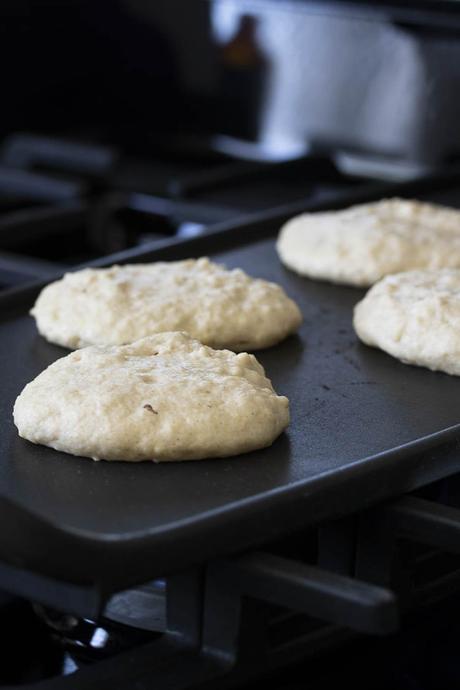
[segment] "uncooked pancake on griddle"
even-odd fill
[[[389,276],[373,286],[362,301],[357,304],[354,311],[354,327],[361,340],[366,344],[377,347],[406,363],[418,365],[456,375],[460,375],[460,269],[442,269],[431,271],[412,271]]]
[[[72,348],[94,345],[119,345],[133,342],[147,336],[166,331],[185,331],[205,344],[218,348],[226,348],[236,351],[255,350],[273,345],[297,330],[302,318],[300,310],[279,285],[263,280],[251,278],[240,269],[229,270],[204,258],[181,261],[115,266],[105,269],[86,269],[65,275],[63,279],[50,284],[42,290],[31,313],[35,317],[39,332],[49,341]]]
[[[287,398],[276,394],[262,367],[253,355],[213,349],[202,344],[185,333],[174,332],[155,335],[125,346],[89,347],[72,353],[56,361],[25,387],[15,402],[14,419],[20,436],[30,441],[72,454],[100,459],[137,461],[144,460],[166,461],[198,459],[236,455],[268,446],[289,424],[289,404]]]
[[[343,210],[303,214],[289,220],[282,228],[278,237],[277,248],[281,260],[287,267],[304,276],[357,286],[369,286],[386,275],[409,270],[460,267],[460,211],[442,206],[411,200],[393,198],[371,203],[356,205]]]

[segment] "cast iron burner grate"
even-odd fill
[[[1,687],[22,687],[55,690],[105,688],[113,690],[179,688],[255,688],[262,682],[264,687],[294,690],[304,687],[299,678],[314,690],[353,680],[354,687],[430,690],[458,687],[460,668],[456,665],[460,598],[460,510],[446,503],[460,504],[460,477],[456,476],[385,505],[344,518],[267,546],[265,550],[219,561],[124,593],[127,615],[139,624],[131,625],[114,620],[111,614],[123,618],[123,603],[118,594],[96,621],[34,605],[35,616],[26,602],[4,600],[3,621],[8,613],[15,626],[27,624],[29,645],[20,673],[7,663],[0,669]],[[19,644],[14,630],[11,642]]]
[[[178,151],[177,147],[161,145],[147,151],[144,158],[127,154],[115,146],[16,133],[7,138],[0,153],[0,286],[13,286],[69,268],[83,262],[145,244],[151,245],[172,237],[191,237],[206,232],[212,225],[279,204],[307,198],[318,201],[344,190],[362,187],[369,183],[366,179],[342,175],[328,159],[316,156],[280,163],[259,163],[231,159],[203,145],[198,149]]]

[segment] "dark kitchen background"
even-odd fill
[[[0,288],[3,292],[113,253],[148,249],[222,229],[297,212],[311,204],[346,203],[342,200],[427,179],[457,179],[460,151],[460,2],[311,2],[295,0],[2,0],[0,7]],[[422,608],[400,633],[382,637],[353,634],[291,618],[276,609],[279,641],[285,633],[307,636],[303,652],[284,651],[282,670],[268,678],[257,664],[246,666],[229,680],[207,680],[206,688],[256,687],[261,675],[265,686],[288,689],[337,687],[346,682],[357,688],[429,690],[460,687],[458,595],[441,604],[437,588],[434,608]],[[46,688],[106,688],[104,676],[87,670],[130,650],[113,690],[134,690],[125,664],[137,665],[137,648],[161,636],[167,621],[164,579],[112,597],[100,621],[44,606],[27,578],[20,584],[27,597],[19,598],[5,593],[0,600],[0,620],[6,635],[0,656],[0,687],[46,682]],[[459,557],[441,562],[414,549],[429,581],[436,569],[450,594],[457,591],[445,573],[460,569]],[[148,669],[136,688],[189,688],[187,676],[147,681],[149,658],[143,657],[138,666]],[[425,488],[424,497],[450,496],[447,502],[458,506],[458,480]],[[272,547],[280,554],[299,555],[299,535]],[[181,605],[182,589],[194,586],[178,577],[167,584]],[[439,190],[436,199],[460,207],[460,194]],[[83,684],[66,685],[76,668],[86,668]],[[339,543],[350,535],[350,521],[339,528]],[[325,529],[322,537],[329,546],[338,535]],[[242,642],[242,657],[255,640]],[[310,549],[309,535],[301,548]],[[333,569],[334,556],[324,563]]]
[[[459,48],[456,40],[458,21],[455,2],[358,3],[311,3],[292,0],[247,2],[222,0],[212,2],[171,0],[70,0],[52,2],[41,0],[4,0],[1,7],[2,107],[1,129],[3,136],[20,131],[72,137],[117,146],[117,153],[125,151],[148,155],[164,144],[179,145],[164,139],[166,133],[188,137],[231,135],[258,145],[259,150],[246,149],[247,156],[283,159],[311,151],[353,153],[416,165],[438,165],[456,157],[460,148],[458,128],[459,106],[453,96],[459,87],[460,73]],[[227,150],[226,142],[209,140],[209,147]]]

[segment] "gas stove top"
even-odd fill
[[[219,153],[207,142],[150,142],[143,150],[127,151],[113,145],[27,134],[13,134],[5,140],[0,152],[0,288],[4,289],[52,274],[99,257],[138,246],[152,247],[169,238],[197,236],[216,224],[276,206],[307,199],[314,201],[326,199],[340,191],[356,189],[370,183],[365,178],[341,174],[329,159],[315,156],[274,163],[247,161]]]
[[[452,647],[458,633],[458,609],[460,605],[460,495],[457,476],[434,481],[434,469],[412,486],[405,474],[394,491],[377,492],[376,505],[351,509],[352,499],[345,497],[338,515],[321,520],[322,503],[316,506],[317,520],[302,528],[300,505],[288,515],[294,521],[280,539],[267,514],[258,521],[247,514],[246,531],[263,551],[253,551],[248,544],[217,560],[197,559],[185,569],[172,567],[168,554],[176,545],[164,545],[161,554],[166,572],[124,591],[118,573],[97,592],[89,582],[71,581],[40,568],[29,570],[18,555],[0,566],[0,584],[6,592],[0,601],[0,617],[8,635],[0,671],[0,687],[51,690],[119,690],[244,688],[269,687],[300,690],[299,675],[315,690],[352,682],[356,688],[431,690],[458,688],[459,670]],[[436,201],[457,204],[458,173],[448,172],[437,181],[425,180],[405,188],[343,173],[326,157],[313,156],[273,163],[248,161],[214,152],[210,146],[159,142],[134,150],[99,142],[12,134],[3,144],[0,166],[0,286],[9,304],[19,306],[22,292],[11,293],[8,289],[51,277],[80,264],[101,260],[139,260],[143,252],[168,251],[187,239],[200,245],[183,245],[183,253],[200,250],[212,237],[227,250],[257,239],[260,248],[268,227],[304,209],[339,206],[388,194],[436,191]],[[41,544],[51,524],[38,525],[33,514],[19,509],[11,523]],[[452,439],[446,439],[446,476],[456,471]],[[55,566],[61,554],[50,530],[47,560]],[[421,451],[419,464],[428,467],[430,447]],[[419,475],[415,459],[405,471],[408,477]],[[22,488],[29,497],[31,480],[24,475]],[[81,568],[92,572],[97,567],[88,561]],[[20,666],[16,661],[18,648],[23,652]],[[131,567],[118,559],[120,571]],[[58,485],[63,476],[54,473]]]

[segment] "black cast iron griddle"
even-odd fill
[[[213,556],[234,551],[274,538],[297,527],[366,507],[386,497],[402,493],[459,470],[460,408],[460,378],[404,365],[384,353],[361,345],[352,330],[352,308],[365,291],[306,280],[284,269],[276,256],[273,238],[287,212],[269,215],[193,241],[173,243],[157,251],[137,252],[133,260],[173,259],[207,254],[231,267],[241,267],[256,276],[279,282],[301,307],[305,319],[298,335],[258,355],[278,392],[290,398],[292,421],[289,430],[268,449],[229,459],[160,464],[98,463],[27,443],[18,437],[11,416],[14,400],[25,384],[66,351],[45,342],[37,333],[33,319],[27,315],[39,288],[34,287],[1,296],[0,357],[2,392],[0,400],[0,559],[17,567],[72,582],[96,586],[107,593]],[[454,204],[460,197],[457,189],[436,198]]]

